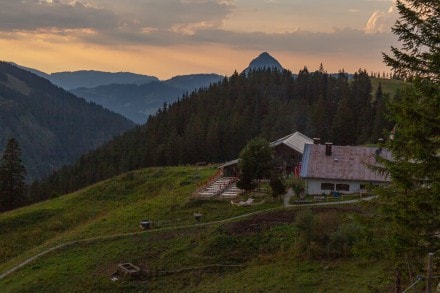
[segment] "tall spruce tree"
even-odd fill
[[[21,159],[21,149],[18,143],[15,139],[11,138],[7,143],[6,148],[3,154],[0,164],[0,210],[9,210],[18,207],[24,200],[26,188],[25,179],[26,171]]]
[[[410,81],[411,85],[405,89],[400,99],[396,99],[390,106],[390,117],[395,125],[395,131],[393,139],[388,140],[385,145],[393,154],[393,160],[383,160],[383,170],[391,177],[391,186],[378,191],[381,196],[382,204],[382,215],[384,220],[381,224],[387,223],[390,249],[399,260],[405,257],[410,264],[416,255],[424,255],[428,252],[440,252],[440,110],[439,106],[440,96],[440,0],[406,0],[397,2],[397,6],[400,16],[393,29],[393,33],[398,36],[403,45],[400,49],[392,47],[392,55],[384,55],[384,60],[387,65],[391,66],[394,72]]]
[[[416,77],[433,82],[440,82],[440,50],[439,46],[440,40],[440,4],[438,0],[397,0],[397,8],[400,16],[392,30],[402,43],[402,48],[391,47],[392,56],[384,54],[384,60],[387,65],[391,66],[393,70],[399,77],[409,79],[407,78]]]

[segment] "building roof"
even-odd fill
[[[310,144],[314,141],[305,135],[299,132],[295,132],[277,140],[270,143],[270,147],[272,148],[282,144],[284,144],[290,148],[302,154],[303,154],[305,144]],[[236,159],[225,163],[218,168],[224,168],[238,164],[239,160],[240,159]]]
[[[326,145],[314,144],[307,144],[304,149],[300,177],[305,178],[344,180],[369,181],[374,182],[386,182],[390,179],[370,169],[368,165],[376,165],[375,154],[380,152],[380,156],[391,159],[391,154],[389,151],[375,147],[351,146],[342,146],[332,145],[331,155],[326,157]]]
[[[284,144],[294,150],[302,154],[303,154],[305,144],[312,144],[313,142],[314,141],[305,135],[299,132],[295,132],[286,136],[275,141],[270,143],[270,147],[275,147],[281,144]]]

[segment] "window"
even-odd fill
[[[332,183],[321,183],[321,190],[334,190],[334,184]]]
[[[360,189],[362,190],[366,190],[366,184],[360,184]]]
[[[339,191],[349,191],[349,185],[347,184],[336,184],[336,190]]]

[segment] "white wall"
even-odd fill
[[[305,190],[306,194],[316,195],[320,195],[324,193],[328,195],[329,193],[330,195],[330,190],[322,190],[321,187],[321,183],[333,183],[336,189],[336,184],[348,184],[349,186],[349,191],[339,191],[340,193],[347,194],[365,192],[365,190],[361,190],[360,187],[361,184],[366,184],[368,183],[357,181],[339,181],[335,180],[319,179],[305,179],[305,183],[306,185]]]

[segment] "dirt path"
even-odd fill
[[[283,200],[284,207],[288,207],[290,206],[289,202],[291,197],[294,195],[293,192],[292,188],[289,188],[286,194],[284,195]]]
[[[282,209],[282,207],[274,207],[276,208],[265,209],[229,218],[205,223],[200,223],[188,225],[161,228],[136,232],[116,234],[112,235],[95,237],[77,240],[64,243],[47,249],[21,262],[5,272],[0,274],[0,280],[1,280],[21,268],[39,258],[53,251],[66,247],[80,243],[92,242],[109,239],[114,239],[128,236],[165,231],[207,226],[211,225],[220,224],[239,219],[249,217],[254,215]],[[294,194],[288,192],[284,197],[284,207],[314,206],[336,205],[343,204],[347,204],[371,200],[377,196],[373,196],[345,201],[325,202],[306,204],[293,205],[289,204],[290,197]]]

